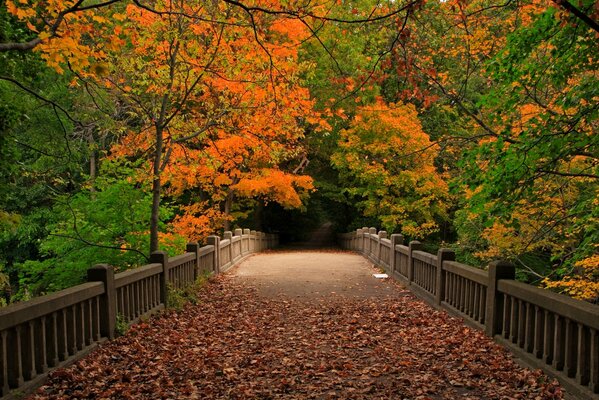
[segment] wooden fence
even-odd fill
[[[247,255],[277,246],[279,240],[276,236],[254,231],[237,229],[235,233],[225,232],[223,241],[219,236],[209,236],[207,246],[201,247],[196,243],[189,243],[184,254],[172,257],[163,252],[156,252],[151,255],[150,264],[116,274],[111,266],[100,264],[88,269],[88,282],[71,288],[0,309],[0,394],[3,398],[16,397],[16,392],[26,392],[42,383],[49,370],[64,366],[82,357],[102,341],[114,338],[117,322],[131,324],[165,307],[169,288],[180,289],[193,283],[201,274],[222,272],[234,265]]]
[[[598,398],[599,388],[599,306],[515,281],[515,266],[505,262],[491,262],[486,271],[456,262],[453,251],[441,248],[436,255],[421,251],[421,244],[417,240],[404,245],[402,235],[395,234],[388,238],[386,231],[377,232],[376,228],[363,228],[351,233],[340,235],[340,243],[343,248],[358,251],[378,266],[384,267],[390,275],[402,282],[420,297],[463,318],[467,322],[483,330],[490,336],[513,351],[516,355],[535,368],[540,368],[559,379],[568,392],[583,398]]]

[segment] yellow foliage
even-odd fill
[[[599,254],[596,254],[579,261],[575,265],[575,275],[568,275],[558,281],[552,281],[546,278],[543,282],[547,288],[558,290],[580,300],[593,301],[599,301]]]
[[[333,164],[351,179],[350,192],[358,194],[363,199],[360,203],[366,216],[376,216],[387,230],[392,231],[399,227],[403,233],[413,237],[422,238],[438,229],[436,220],[444,217],[449,196],[447,184],[442,173],[438,172],[433,163],[438,151],[437,147],[423,131],[414,106],[403,104],[386,104],[380,98],[373,104],[359,107],[349,129],[340,132],[339,150],[332,158]]]

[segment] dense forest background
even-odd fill
[[[302,240],[313,229],[330,221],[338,233],[372,225],[426,242],[429,247],[454,247],[460,260],[479,267],[498,257],[515,262],[520,279],[597,303],[599,299],[599,141],[597,116],[599,104],[599,3],[589,0],[464,0],[328,1],[264,0],[203,2],[195,0],[6,0],[0,6],[0,282],[3,305],[80,283],[90,265],[104,261],[124,270],[144,263],[152,250],[180,253],[187,241],[203,241],[209,235],[240,226],[280,233],[286,240]]]

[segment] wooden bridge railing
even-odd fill
[[[70,363],[82,357],[103,340],[115,338],[117,318],[126,323],[131,324],[165,307],[169,290],[183,288],[193,283],[202,274],[223,272],[249,254],[274,247],[278,244],[277,236],[254,231],[238,229],[234,233],[225,231],[224,240],[217,236],[208,237],[208,246],[201,247],[196,243],[188,244],[185,253],[171,258],[164,252],[155,252],[151,255],[150,264],[115,274],[112,266],[98,264],[88,270],[88,282],[77,286],[0,309],[0,396],[7,398],[17,391],[25,392],[41,384],[50,370]]]
[[[394,234],[388,239],[385,231],[378,232],[375,228],[363,228],[351,233],[340,235],[340,243],[343,248],[358,251],[377,265],[385,268],[390,275],[401,281],[420,297],[463,318],[468,323],[483,330],[490,336],[513,351],[516,355],[535,368],[540,368],[558,379],[570,393],[585,398],[598,398],[599,388],[599,306],[584,302],[516,281],[514,265],[504,262],[491,262],[486,271],[456,262],[454,252],[448,249],[440,249],[436,255],[421,251],[421,242],[413,241],[407,246],[403,244],[403,235]]]

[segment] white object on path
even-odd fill
[[[382,274],[373,274],[374,277],[378,279],[383,279],[388,278],[388,275],[384,273],[380,273]]]

